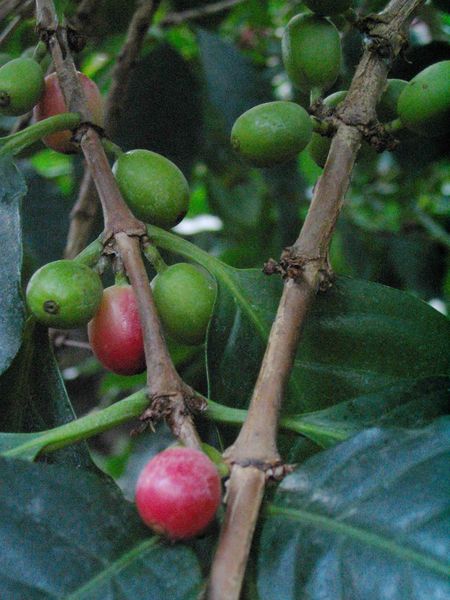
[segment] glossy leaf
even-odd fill
[[[323,447],[332,446],[354,435],[363,429],[375,426],[417,428],[427,425],[436,418],[450,413],[450,379],[446,377],[438,377],[413,380],[405,380],[372,393],[361,396],[320,411],[289,417],[285,420],[293,430],[297,426],[296,430]]]
[[[447,598],[450,593],[450,540],[448,536],[450,484],[448,469],[450,454],[450,421],[444,417],[423,430],[393,430],[371,429],[334,448],[315,456],[283,481],[267,511],[260,544],[258,579],[259,600],[307,598],[313,600],[338,597],[342,600],[417,600]]]
[[[29,320],[26,327],[22,347],[10,367],[0,378],[0,428],[2,432],[19,433],[32,433],[49,429],[73,420],[75,416],[49,343],[47,329]],[[86,445],[82,443],[76,446],[57,451],[52,456],[52,460],[60,461],[75,466],[89,468],[93,466]]]
[[[450,371],[450,350],[449,346],[450,322],[443,315],[409,294],[377,284],[340,277],[328,292],[319,294],[308,317],[300,342],[283,411],[287,415],[320,409],[393,385],[403,380],[445,374]],[[209,396],[219,403],[239,407],[245,407],[253,389],[282,290],[281,281],[276,277],[268,277],[258,270],[239,270],[226,265],[185,241],[169,233],[150,227],[149,232],[157,245],[200,263],[214,275],[218,284],[218,294],[208,334],[207,355],[209,374]]]
[[[138,600],[159,600],[164,597],[173,600],[193,600],[199,593],[201,582],[198,563],[192,551],[181,545],[172,546],[165,543],[142,525],[133,506],[126,501],[114,485],[80,470],[52,465],[35,464],[9,459],[0,459],[0,537],[2,541],[2,552],[0,558],[0,586],[3,598],[26,598],[30,600],[57,598],[95,600],[123,599]]]
[[[19,211],[20,202],[26,192],[24,179],[13,163],[10,157],[0,157],[0,236],[2,247],[0,259],[0,375],[8,368],[20,347],[24,316],[24,305],[20,289],[21,281],[22,251],[21,244],[22,240]]]

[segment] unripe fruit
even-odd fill
[[[308,152],[318,166],[323,168],[327,158],[331,144],[331,138],[313,132],[310,143],[307,148]],[[326,107],[333,108],[337,107],[346,97],[347,91],[338,91],[325,98],[323,102]]]
[[[341,65],[341,44],[338,30],[328,19],[310,14],[294,16],[286,27],[282,40],[282,52],[285,69],[292,83],[305,93],[315,90],[326,90],[331,87],[338,77]]]
[[[158,454],[147,463],[140,475],[137,483],[135,500],[137,509],[142,520],[158,534],[162,534],[173,540],[188,539],[202,532],[213,520],[221,500],[221,483],[217,469],[210,459],[199,450],[183,447],[168,449]]]
[[[34,117],[37,122],[49,117],[63,113],[68,112],[56,73],[52,73],[45,78],[45,89],[42,97],[34,110]],[[93,124],[103,127],[103,103],[101,95],[97,86],[93,81],[83,74],[78,71],[78,78],[86,97],[88,108],[91,114]],[[69,130],[65,130],[48,135],[42,139],[45,145],[55,151],[67,154],[76,153],[78,150],[77,145],[70,141],[73,133]]]
[[[276,101],[255,106],[243,114],[236,120],[231,133],[231,143],[235,151],[251,164],[258,167],[270,166],[281,163],[294,157],[306,147],[312,135],[312,124],[308,113],[300,106],[292,102],[282,101]]]
[[[315,13],[319,15],[334,15],[343,13],[350,8],[353,4],[353,0],[305,0],[305,4]]]
[[[88,325],[88,336],[94,354],[105,367],[115,373],[125,375],[131,375],[143,372],[146,368],[143,337],[135,294],[130,285],[114,285],[104,290],[100,305],[97,312]]]
[[[166,158],[154,152],[143,149],[128,151],[121,155],[114,164],[113,169],[120,190],[126,202],[135,216],[145,222],[169,229],[179,223],[186,215],[189,205],[189,186],[183,174],[175,164]]]
[[[407,84],[406,81],[399,79],[391,79],[387,81],[387,86],[381,97],[377,107],[377,115],[379,120],[384,123],[395,119],[398,117],[397,108],[398,99],[401,93]]]
[[[71,260],[59,260],[47,264],[36,271],[31,278],[27,286],[26,297],[28,307],[37,320],[51,327],[65,329],[77,328],[87,324],[99,307],[103,291],[102,283],[98,274],[85,265]]]
[[[152,282],[153,295],[163,326],[170,337],[183,344],[190,345],[203,343],[212,311],[215,297],[215,284],[206,274],[193,265],[186,263],[177,263],[169,267],[154,278]]]
[[[39,100],[44,90],[44,76],[40,65],[32,59],[26,58],[18,58],[5,63],[0,69],[0,112],[5,115],[15,116],[24,114],[32,109]]]
[[[307,150],[311,157],[317,165],[323,168],[325,165],[331,145],[331,137],[323,136],[317,133],[313,133],[310,144],[308,145]],[[347,94],[347,90],[335,92],[323,100],[323,102],[327,107],[336,108],[345,98]],[[360,149],[359,158],[372,160],[376,155],[376,151],[365,141],[363,141]]]
[[[446,134],[450,127],[450,60],[435,63],[423,70],[410,81],[401,93],[397,105],[398,114],[404,126],[418,134],[428,137],[442,136]]]

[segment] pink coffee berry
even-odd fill
[[[184,447],[168,448],[151,459],[143,469],[137,482],[135,498],[137,509],[143,521],[157,533],[162,534],[173,540],[190,538],[202,532],[214,518],[221,501],[221,486],[220,477],[215,466],[207,456],[199,450]]]

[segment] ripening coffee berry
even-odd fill
[[[41,67],[35,60],[28,58],[18,58],[5,63],[0,69],[0,112],[5,115],[16,116],[21,115],[31,110],[39,100],[44,90],[44,76]]]
[[[200,344],[204,341],[215,298],[215,283],[207,274],[192,264],[184,263],[178,263],[170,266],[155,277],[152,282],[153,295],[158,312],[165,330],[171,338],[183,344],[190,345]]]
[[[315,90],[325,91],[331,87],[338,77],[341,66],[341,45],[339,32],[332,22],[323,17],[308,14],[292,17],[285,29],[282,41],[282,53],[284,65],[289,78],[295,86],[305,93]]]
[[[300,106],[292,102],[282,101],[274,101],[256,106],[244,113],[236,120],[231,133],[231,143],[235,151],[251,164],[258,167],[266,167],[281,163],[294,157],[305,148],[311,138],[312,130],[311,120],[307,112]]]
[[[189,186],[181,170],[172,162],[163,156],[151,151],[143,149],[137,149],[125,153],[119,156],[113,167],[113,171],[124,199],[136,217],[147,223],[153,224],[168,229],[179,223],[186,215],[189,205]]]
[[[349,9],[353,4],[353,0],[305,0],[305,4],[315,13],[323,16],[334,15],[343,13]]]
[[[96,312],[100,304],[103,291],[102,283],[98,274],[85,265],[71,260],[60,260],[46,264],[36,271],[29,281],[26,292],[26,298],[29,309],[38,321],[50,327],[65,329],[77,328],[86,325]]]
[[[426,137],[444,136],[450,129],[450,60],[446,60],[431,65],[418,74],[408,83],[399,96],[397,107],[398,115],[402,123],[406,128]]]
[[[56,73],[52,73],[45,78],[45,88],[41,99],[34,109],[34,117],[36,121],[40,121],[46,118],[63,113],[67,112],[67,108],[65,102],[58,80]],[[101,95],[97,85],[93,81],[83,74],[78,71],[78,78],[86,97],[88,108],[92,116],[92,122],[96,125],[103,126],[103,103]],[[77,146],[71,141],[72,133],[69,129],[48,135],[42,139],[45,145],[55,151],[67,154],[76,153],[78,150]]]
[[[132,375],[143,372],[146,368],[144,348],[142,331],[135,294],[130,285],[114,285],[104,290],[100,305],[95,315],[88,325],[88,336],[93,352],[100,362],[109,370],[115,373],[125,375]]]
[[[210,459],[199,450],[184,447],[168,448],[150,460],[142,471],[137,482],[135,499],[138,512],[143,521],[158,534],[164,535],[173,540],[188,539],[201,533],[213,521],[221,500],[221,483],[217,469]]]

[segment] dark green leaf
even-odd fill
[[[448,373],[450,365],[449,339],[450,325],[447,319],[424,303],[405,293],[376,284],[341,278],[328,293],[319,295],[306,323],[292,374],[287,398],[283,408],[285,415],[332,405],[395,384],[400,380]],[[208,357],[210,372],[210,395],[215,401],[236,406],[245,406],[254,385],[281,290],[280,284],[257,271],[240,271],[227,268],[223,277],[218,273],[219,287],[218,299],[208,338]]]
[[[198,84],[187,62],[169,46],[161,45],[141,60],[133,72],[128,91],[126,107],[117,132],[117,142],[126,149],[145,148],[162,154],[173,161],[187,174],[195,159],[201,140],[202,128]]]
[[[67,393],[49,343],[47,329],[29,320],[26,327],[22,347],[10,367],[0,378],[0,398],[1,408],[0,427],[1,431],[15,433],[32,433],[52,428],[70,421],[75,418]],[[76,446],[57,451],[51,457],[75,466],[91,467],[92,463],[86,445],[82,443]]]
[[[450,379],[445,377],[402,381],[370,394],[363,395],[346,402],[342,402],[335,406],[316,412],[290,417],[286,420],[293,424],[297,423],[298,431],[324,447],[332,446],[354,435],[363,429],[375,426],[417,428],[427,425],[437,417],[450,414]]]
[[[450,370],[450,321],[425,303],[406,293],[377,284],[340,277],[328,292],[319,294],[308,317],[300,342],[283,411],[287,415],[320,409],[370,393],[406,380],[430,376],[447,375]],[[156,244],[177,254],[199,262],[215,276],[218,284],[218,295],[208,333],[207,350],[210,390],[210,398],[219,403],[239,407],[245,407],[253,389],[282,290],[281,282],[275,277],[268,277],[258,270],[239,270],[226,265],[180,238],[151,226],[148,231]]]
[[[51,465],[35,464],[9,459],[0,459],[0,537],[2,541],[2,550],[0,558],[0,586],[4,600],[24,598],[28,600],[64,598],[74,600],[160,600],[164,598],[172,600],[194,600],[198,595],[201,583],[198,563],[192,551],[181,545],[173,546],[152,535],[141,523],[133,506],[124,500],[117,488],[91,474],[79,470]]]
[[[450,452],[450,421],[444,417],[423,430],[393,430],[371,429],[332,449],[315,456],[283,481],[268,509],[260,543],[258,585],[261,600],[278,600],[338,598],[348,600],[435,600],[450,596],[450,558],[449,517],[450,479],[448,475]]]
[[[269,84],[256,69],[248,59],[232,45],[224,41],[216,34],[199,29],[198,34],[201,62],[204,74],[207,99],[216,112],[220,115],[225,129],[228,135],[236,119],[244,112],[253,106],[272,99],[271,89]]]
[[[20,290],[22,258],[21,233],[19,211],[19,204],[26,192],[25,184],[22,176],[9,157],[2,157],[0,162],[0,237],[2,248],[1,252],[0,281],[0,375],[8,368],[20,347],[24,316],[24,305]]]

